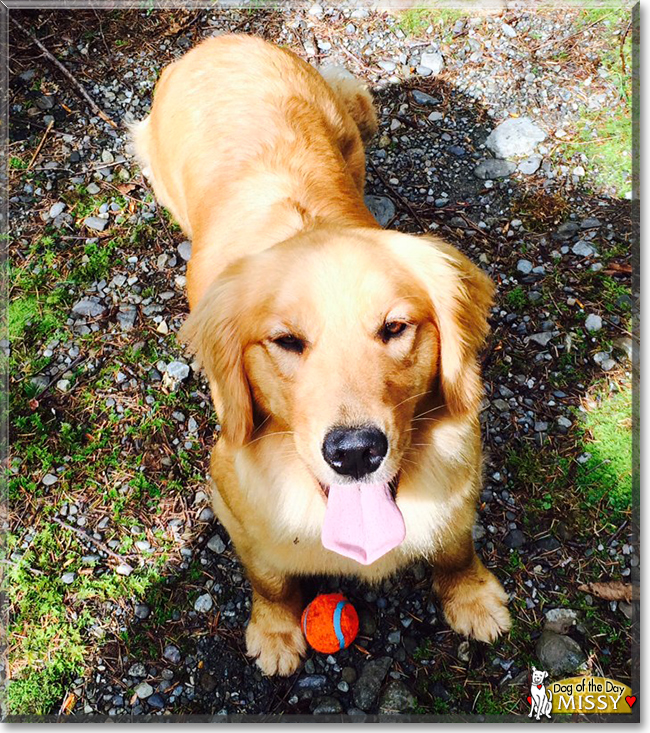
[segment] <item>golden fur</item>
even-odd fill
[[[433,565],[433,584],[450,625],[459,632],[489,642],[511,626],[504,591],[475,555],[471,534],[481,479],[481,452],[478,410],[482,392],[477,353],[486,335],[493,287],[488,278],[456,249],[434,237],[416,237],[380,229],[363,203],[364,142],[377,128],[369,91],[343,70],[325,70],[322,75],[293,54],[248,36],[224,36],[205,41],[162,72],[150,116],[133,127],[137,153],[160,201],[168,207],[192,242],[192,257],[188,267],[188,295],[191,312],[181,334],[197,354],[208,376],[222,431],[210,461],[215,511],[232,539],[253,586],[253,611],[246,635],[248,651],[266,674],[291,674],[305,651],[299,620],[302,604],[299,577],[311,574],[347,574],[375,582],[420,557]],[[319,539],[326,504],[321,487],[337,480],[320,453],[324,434],[334,425],[379,425],[388,438],[389,451],[374,480],[386,482],[400,473],[397,501],[406,523],[405,542],[368,567],[325,549]],[[387,320],[406,323],[404,335],[385,342],[378,334]],[[304,340],[304,354],[287,351],[276,342],[287,333]]]

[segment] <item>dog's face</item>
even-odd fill
[[[532,680],[532,684],[537,685],[542,684],[547,676],[548,678],[548,674],[546,671],[538,670],[532,667],[532,674],[531,672]]]
[[[297,453],[326,493],[329,485],[350,482],[395,483],[417,427],[441,410],[461,413],[475,410],[482,394],[475,355],[487,331],[486,317],[492,294],[492,283],[460,253],[439,241],[377,230],[320,231],[300,236],[238,262],[217,279],[188,320],[183,334],[193,345],[223,401],[223,437],[237,447],[256,440],[255,430],[272,419],[275,430],[291,432]]]

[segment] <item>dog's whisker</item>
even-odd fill
[[[260,425],[255,428],[254,432],[259,432],[262,428],[268,421],[271,417],[270,413],[260,424]]]
[[[425,395],[429,393],[430,390],[426,390],[426,391],[413,395],[407,398],[396,405],[395,405],[393,409],[397,408],[403,404],[409,401]]]
[[[295,431],[275,431],[277,432],[272,432],[261,436],[250,441],[246,443],[246,447],[247,447],[256,442],[265,438],[277,435],[293,435]]]
[[[416,415],[414,419],[417,418],[421,417],[435,411],[442,409],[447,405],[443,404],[425,411]]]

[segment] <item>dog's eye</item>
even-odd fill
[[[380,331],[380,335],[383,341],[387,342],[391,339],[398,337],[408,328],[408,324],[402,321],[390,321],[385,323]]]
[[[303,340],[292,334],[286,334],[273,339],[273,343],[274,343],[284,350],[299,354],[303,353],[305,347],[305,343]]]

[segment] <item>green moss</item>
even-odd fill
[[[511,308],[515,310],[521,310],[527,305],[527,296],[522,286],[517,286],[506,294],[506,301]]]
[[[583,442],[585,451],[592,454],[588,461],[580,465],[576,479],[577,484],[586,500],[591,505],[603,503],[606,511],[624,512],[629,511],[631,505],[632,483],[632,398],[631,387],[627,386],[617,393],[603,398],[598,406],[588,412],[583,427],[584,435]]]

